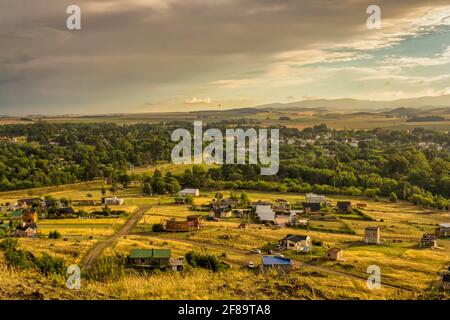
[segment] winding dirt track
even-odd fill
[[[243,255],[250,255],[249,251],[227,246],[212,244],[199,241],[191,240],[175,237],[165,236],[167,235],[159,236],[155,236],[148,234],[142,233],[138,233],[138,235],[148,237],[154,238],[171,240],[193,245],[205,248],[224,250],[238,254]],[[332,275],[345,277],[350,279],[366,281],[369,275],[365,276],[346,272],[329,267],[321,266],[301,261],[294,258],[290,258],[295,262],[296,267],[303,267],[311,269],[320,272]],[[398,289],[406,290],[410,290],[410,288],[405,287],[398,285],[389,284],[382,281],[382,285],[393,288]]]
[[[82,267],[83,271],[87,271],[91,269],[95,261],[101,254],[105,249],[111,246],[121,237],[129,234],[130,232],[141,218],[152,206],[142,206],[136,210],[133,214],[125,223],[119,231],[109,238],[105,240],[97,242],[88,252],[83,260]]]

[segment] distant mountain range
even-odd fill
[[[383,112],[398,108],[410,108],[428,110],[438,108],[450,108],[450,94],[447,95],[400,99],[389,101],[358,100],[356,99],[324,99],[308,100],[286,103],[279,103],[267,104],[253,107],[257,109],[287,111],[301,111],[309,109],[313,109],[316,111],[339,110],[344,111],[372,111]]]

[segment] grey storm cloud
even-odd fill
[[[154,96],[170,91],[169,87],[182,88],[234,77],[238,74],[243,77],[264,67],[275,54],[293,50],[315,48],[318,44],[337,43],[360,37],[365,33],[366,9],[372,1],[345,0],[341,1],[323,0],[145,0],[70,0],[0,0],[0,113],[62,113],[68,111],[92,112],[92,107],[104,108],[98,111],[105,111],[111,102],[121,103],[128,99],[135,103],[141,99],[143,104]],[[449,0],[435,1],[403,0],[394,1],[385,0],[377,2],[383,9],[383,17],[393,19],[425,6],[445,4]],[[66,8],[73,4],[80,5],[82,12],[82,30],[70,31],[65,28]]]

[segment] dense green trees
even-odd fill
[[[120,185],[126,187],[138,183],[145,194],[177,194],[182,187],[200,188],[204,190],[237,189],[252,189],[261,191],[335,193],[350,195],[364,195],[375,198],[379,196],[409,200],[425,207],[445,208],[450,196],[450,138],[448,133],[425,129],[401,130],[330,130],[324,124],[301,130],[290,128],[281,128],[280,169],[276,176],[261,176],[259,165],[224,165],[206,170],[203,166],[196,166],[180,175],[164,174],[156,170],[153,175],[130,175],[126,172],[131,167],[155,164],[159,160],[169,161],[173,144],[170,140],[170,133],[177,127],[191,128],[192,123],[144,124],[119,126],[112,124],[51,124],[42,122],[28,125],[0,126],[0,137],[25,137],[26,143],[21,139],[16,143],[0,142],[0,191],[64,184],[100,178],[112,183],[111,192],[115,192]],[[228,121],[209,125],[223,130],[228,127]],[[240,127],[255,125],[244,121]]]

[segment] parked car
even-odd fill
[[[254,269],[255,267],[254,263],[250,261],[249,263],[248,261],[248,265],[247,265],[249,269]]]
[[[252,255],[253,254],[261,254],[261,250],[259,249],[255,249],[257,248],[251,250]]]
[[[277,253],[274,255],[275,257],[284,258],[284,254],[283,256],[281,253]]]
[[[218,222],[220,221],[220,219],[216,217],[215,218],[214,216],[213,221]]]

